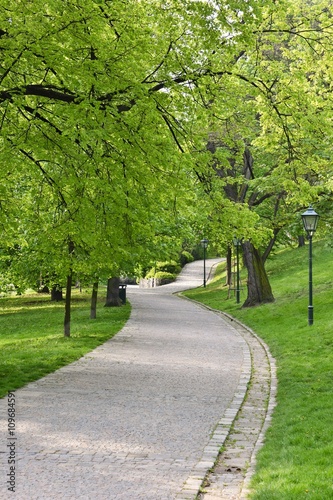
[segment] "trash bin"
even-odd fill
[[[126,304],[126,289],[127,285],[126,284],[123,284],[119,285],[119,297],[123,304]]]

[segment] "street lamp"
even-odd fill
[[[236,248],[236,275],[237,279],[236,292],[236,301],[238,305],[240,302],[240,281],[239,262],[239,249],[242,243],[242,239],[239,239],[236,237],[233,238],[233,243]]]
[[[201,240],[201,244],[203,248],[204,256],[204,277],[203,286],[206,287],[206,250],[209,242],[210,241],[205,238]]]
[[[309,295],[308,318],[308,324],[311,325],[313,324],[313,304],[312,281],[312,238],[317,228],[319,216],[314,210],[311,206],[302,214],[302,218],[305,231],[307,232],[309,240]]]

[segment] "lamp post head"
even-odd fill
[[[302,214],[302,218],[305,231],[308,233],[309,237],[312,237],[317,228],[319,217],[319,216],[311,206]]]
[[[241,246],[242,244],[243,238],[241,238],[241,239],[235,236],[233,238],[233,242],[234,246]]]
[[[204,239],[201,240],[201,244],[203,248],[207,248],[209,241],[210,240],[208,240],[204,238]]]

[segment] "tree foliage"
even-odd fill
[[[1,108],[0,167],[3,183],[0,189],[1,247],[14,275],[29,276],[38,272],[65,280],[70,272],[94,282],[100,277],[116,276],[148,261],[168,259],[181,247],[182,240],[192,238],[205,227],[223,249],[235,234],[247,239],[266,256],[281,230],[296,225],[296,213],[300,206],[331,197],[331,93],[332,7],[325,2],[289,1],[153,0],[149,2],[130,0],[17,1],[3,0],[0,9],[0,104]],[[68,252],[69,242],[73,243],[73,252]]]

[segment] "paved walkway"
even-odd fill
[[[11,450],[7,422],[8,398],[0,400],[0,449],[3,465],[0,476],[0,498],[35,499],[103,499],[149,500],[194,499],[204,478],[208,489],[214,481],[206,472],[215,464],[220,446],[226,442],[232,423],[241,407],[251,375],[251,349],[242,328],[227,319],[193,303],[174,296],[173,292],[197,286],[202,283],[202,261],[186,266],[177,283],[154,289],[127,288],[128,295],[133,307],[131,317],[125,327],[112,339],[74,363],[16,392],[16,448],[15,493],[7,492],[8,458]],[[225,479],[222,472],[215,470],[215,481],[222,483],[211,494],[222,495]],[[256,427],[259,434],[265,419],[266,409]],[[230,496],[207,496],[207,500],[211,498],[234,498]],[[238,481],[242,486],[246,469]],[[216,261],[207,261],[207,268],[211,267]],[[252,458],[256,441],[249,451]]]

